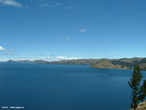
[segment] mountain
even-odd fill
[[[116,59],[112,59],[104,61],[103,60],[99,60],[99,62],[97,62],[97,63],[90,66],[90,68],[107,68],[122,69],[131,69],[131,67],[134,67],[136,65],[140,65],[140,67],[142,70],[146,70],[146,58],[139,58],[136,57],[132,58],[128,58]]]
[[[118,64],[114,64],[107,60],[100,60],[99,62],[94,64],[89,67],[92,68],[100,68],[111,69],[115,68],[113,69],[131,69],[127,66],[120,65]]]
[[[38,60],[30,61],[32,60],[19,60],[17,61],[9,60],[6,62],[12,62],[10,63],[16,62],[29,63],[35,63],[46,64],[50,63],[48,61]]]
[[[32,62],[32,63],[36,63],[43,64],[48,64],[50,62],[46,61],[40,60],[35,60],[33,61]]]
[[[17,62],[30,63],[32,63],[32,61],[28,60],[20,60],[16,61],[9,59],[11,60],[6,61],[12,63]]]
[[[17,61],[17,62],[31,63],[32,61],[29,60],[19,60],[19,61]],[[16,61],[15,61],[16,62]]]
[[[141,68],[141,69],[146,70],[146,58],[142,59],[139,63],[139,64]]]
[[[102,59],[85,59],[69,60],[54,61],[50,62],[41,60],[36,60],[32,61],[28,60],[22,60],[16,61],[10,60],[6,62],[22,62],[33,63],[48,64],[68,64],[72,65],[70,64],[77,65],[91,65],[90,68],[108,68],[123,69],[129,69],[134,66],[136,65],[140,65],[140,68],[144,70],[146,70],[146,58],[141,58],[133,57],[135,58],[130,58],[114,59],[104,59],[106,58]]]
[[[19,60],[17,61],[9,60],[6,62],[21,62],[34,63],[48,64],[74,64],[79,65],[77,64],[82,65],[89,65],[94,64],[100,60],[98,59],[78,59],[76,60],[68,60],[54,61],[50,62],[41,60],[36,60],[32,61],[28,60]]]
[[[89,65],[94,64],[100,60],[98,59],[78,59],[76,60],[68,60],[54,61],[50,62],[50,64],[74,64],[79,65],[77,64],[82,65]]]
[[[139,62],[139,64],[146,63],[146,58],[143,59]]]
[[[6,61],[12,63],[17,62],[15,61],[14,61],[10,59],[11,60]]]

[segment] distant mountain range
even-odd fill
[[[18,60],[20,61],[9,60],[6,62],[21,62],[34,63],[47,64],[69,64],[82,65],[90,65],[94,64],[100,60],[98,59],[78,59],[76,60],[68,60],[54,61],[50,62],[41,60],[36,60],[32,61],[28,60]]]
[[[6,62],[23,62],[32,63],[47,64],[65,64],[80,65],[91,65],[90,68],[108,68],[123,69],[130,69],[134,66],[136,65],[140,65],[140,66],[142,70],[146,70],[146,58],[141,58],[133,57],[135,58],[130,58],[114,59],[85,59],[69,60],[53,61],[50,62],[41,60],[36,60],[32,61],[28,60],[18,60],[20,61],[9,60]]]

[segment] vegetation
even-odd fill
[[[132,95],[131,99],[132,99],[131,107],[135,110],[137,109],[135,108],[137,108],[139,103],[145,99],[146,93],[146,81],[145,79],[142,86],[140,86],[141,81],[143,77],[143,74],[140,69],[139,65],[137,65],[134,67],[134,71],[132,73],[132,78],[130,78],[130,81],[128,81],[129,86],[132,88]]]
[[[112,63],[111,61],[105,60],[100,60],[100,61],[90,66],[90,68],[100,68],[113,69],[113,68],[116,69],[130,69],[130,67],[128,66],[121,65],[118,63]]]

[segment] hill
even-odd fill
[[[129,67],[120,65],[118,64],[114,64],[107,60],[100,60],[99,62],[94,64],[89,67],[92,68],[100,68],[111,69],[115,68],[113,69],[131,69]]]
[[[74,64],[79,65],[77,64],[82,65],[90,65],[94,64],[100,60],[98,59],[78,59],[76,60],[68,60],[54,61],[50,62],[50,64]]]
[[[34,63],[47,64],[70,64],[83,65],[90,65],[94,64],[100,60],[98,59],[79,59],[75,60],[68,60],[54,61],[50,62],[41,60],[36,60],[32,61],[28,60],[19,60],[17,61],[9,60],[6,62],[12,62],[10,63],[15,62],[21,62]]]
[[[97,62],[97,63],[90,66],[90,68],[107,68],[122,69],[130,69],[136,65],[140,65],[140,67],[142,70],[146,70],[146,58],[139,58],[135,57],[133,58],[128,58],[116,59],[112,59],[105,61],[99,60],[99,62]]]
[[[139,64],[141,68],[141,69],[146,70],[146,58],[142,59],[139,63]]]
[[[123,69],[129,69],[134,66],[136,65],[140,65],[140,67],[142,70],[146,70],[146,58],[141,58],[133,57],[135,58],[130,58],[114,59],[85,59],[69,60],[54,61],[48,62],[50,61],[36,60],[32,61],[28,60],[22,60],[16,61],[10,60],[6,62],[22,62],[33,63],[48,64],[63,64],[78,65],[91,65],[90,68],[108,68]]]

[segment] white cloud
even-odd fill
[[[68,60],[80,59],[82,58],[75,57],[71,57],[67,59],[70,59]]]
[[[29,7],[30,6],[25,6],[25,9],[28,9]]]
[[[39,56],[45,56],[45,54],[39,54]]]
[[[41,5],[40,3],[40,7],[45,7],[50,6],[48,4],[44,3],[42,3]]]
[[[50,54],[50,56],[54,56],[53,57],[58,55],[56,54]]]
[[[62,56],[58,56],[57,59],[58,60],[69,60],[78,59],[82,59],[80,58],[74,57],[70,57],[70,58]]]
[[[0,0],[0,3],[2,3],[2,5],[11,5],[15,7],[19,7],[19,8],[23,7],[21,4],[13,0]]]
[[[69,57],[69,58],[65,56],[59,56],[55,57],[51,56],[53,57],[49,56],[47,57],[33,58],[25,58],[13,59],[11,59],[15,61],[22,60],[28,60],[32,61],[37,60],[50,61],[50,62],[53,61],[68,60],[73,60],[80,59],[82,58],[73,57]],[[0,58],[0,61],[7,61],[10,59],[4,58]]]
[[[6,49],[1,46],[0,47],[0,50],[4,50]]]
[[[107,16],[105,14],[104,16],[100,16],[100,18],[106,18]]]
[[[60,6],[61,4],[60,3],[52,4],[50,5],[46,3],[42,3],[41,5],[40,3],[40,7],[51,7],[51,8]]]
[[[81,30],[77,30],[80,32],[84,32],[88,29],[79,29]]]
[[[58,56],[57,59],[67,59],[67,57],[62,56]]]
[[[67,37],[64,39],[69,40],[71,39]]]
[[[52,7],[56,7],[62,5],[59,3],[55,4],[57,5],[53,5],[53,4],[49,6]]]
[[[15,51],[15,49],[10,49],[10,51]]]
[[[10,59],[4,58],[0,58],[0,62],[5,62],[9,60]]]
[[[56,61],[65,60],[69,60],[80,59],[82,58],[73,57],[69,57],[69,58],[65,56],[60,56],[56,57],[43,57],[39,58],[42,60],[51,61]]]
[[[7,56],[17,56],[17,54],[15,54],[15,49],[6,49],[1,46],[0,45],[0,50],[4,50],[0,52],[2,53],[0,55]]]
[[[0,55],[11,55],[16,56],[18,55],[13,53],[7,54],[9,53],[5,53]]]
[[[70,7],[66,7],[66,9],[71,9],[75,7],[72,6]]]
[[[38,59],[31,58],[33,59],[25,59],[22,58],[18,60],[28,60],[33,61]]]
[[[73,57],[69,57],[69,58],[65,56],[60,56],[54,57],[48,56],[50,57],[43,57],[37,58],[33,58],[27,59],[29,58],[25,59],[26,58],[22,59],[18,59],[21,60],[29,60],[33,61],[34,60],[38,60],[51,61],[56,61],[65,60],[69,60],[80,59],[82,58]]]

